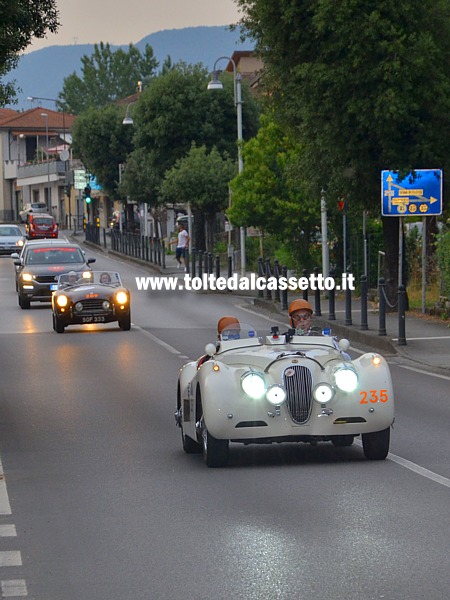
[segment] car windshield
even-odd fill
[[[120,275],[116,272],[104,271],[85,271],[82,273],[73,273],[69,272],[60,275],[58,279],[58,287],[66,287],[71,285],[98,284],[108,285],[116,287],[122,286]]]
[[[223,329],[220,338],[223,341],[237,340],[248,339],[253,339],[258,337],[257,331],[253,326],[249,324],[244,323],[236,324],[232,324]]]
[[[66,264],[85,263],[81,250],[79,248],[70,246],[64,247],[45,247],[33,248],[29,248],[25,260],[25,264],[35,265],[56,264]]]
[[[32,203],[31,206],[31,208],[35,209],[39,209],[46,208],[46,204],[44,203]],[[27,206],[29,206],[28,204]]]
[[[23,237],[23,235],[19,228],[15,226],[2,226],[4,227],[0,227],[0,236],[16,236]]]

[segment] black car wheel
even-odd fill
[[[123,316],[123,317],[118,319],[118,323],[120,328],[124,331],[129,331],[131,328],[131,315],[129,312],[128,314]]]
[[[54,313],[53,314],[53,330],[60,334],[65,332],[65,328],[64,324],[60,322]]]
[[[202,452],[202,445],[191,438],[184,433],[182,422],[182,415],[179,424],[181,431],[182,442],[183,450],[188,454],[198,454]],[[178,385],[177,396],[177,412],[179,413],[181,410],[181,395],[179,386]]]
[[[211,468],[219,468],[224,467],[227,465],[229,457],[229,440],[217,439],[208,432],[208,431],[202,415],[201,419],[202,427],[202,437],[203,455],[206,465]],[[199,387],[197,390],[197,405],[201,407],[201,393]]]
[[[362,436],[363,449],[365,457],[369,460],[383,460],[388,456],[390,441],[390,429],[389,427],[381,431],[364,434]]]
[[[342,436],[337,436],[332,439],[332,444],[336,447],[348,447],[352,445],[354,440],[354,436],[352,435],[340,435]]]
[[[24,296],[19,293],[18,298],[18,302],[21,309],[25,310],[30,309],[30,300]]]

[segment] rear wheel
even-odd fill
[[[129,331],[131,328],[131,314],[129,313],[118,320],[119,327],[124,331]]]
[[[178,422],[181,430],[182,443],[183,449],[187,454],[198,454],[202,452],[202,445],[195,441],[190,437],[185,434],[183,428],[183,418],[181,406],[181,395],[179,386],[178,385],[177,396],[177,412],[181,417]]]
[[[388,456],[390,441],[390,429],[389,427],[381,431],[364,434],[362,434],[362,440],[364,455],[369,460],[383,460]]]
[[[30,300],[24,296],[20,294],[18,296],[18,301],[19,305],[23,310],[30,309]]]

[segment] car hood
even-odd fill
[[[16,243],[16,242],[24,239],[24,236],[0,236],[0,244],[7,243]]]
[[[306,344],[289,344],[272,346],[262,345],[236,349],[220,352],[214,358],[230,366],[237,367],[242,366],[248,368],[252,367],[259,370],[263,370],[267,368],[269,364],[287,366],[290,362],[299,363],[314,361],[318,365],[323,366],[335,361],[341,362],[345,360],[341,352],[327,343],[322,345],[318,344],[304,343]]]
[[[78,272],[88,269],[87,265],[84,263],[71,263],[69,264],[31,265],[25,265],[23,268],[23,272],[29,273],[36,276],[43,275],[54,275],[56,279],[60,275],[67,272],[72,271]]]

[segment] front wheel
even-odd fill
[[[20,294],[18,296],[18,302],[21,309],[26,310],[30,309],[30,300],[24,296]]]
[[[362,434],[362,440],[364,455],[369,460],[383,460],[388,456],[390,441],[390,427],[377,432]]]
[[[65,329],[65,327],[58,319],[54,313],[53,314],[53,329],[59,334],[60,334],[64,333]]]
[[[129,313],[118,320],[119,327],[124,331],[129,331],[131,328],[131,314]]]
[[[219,468],[224,467],[227,465],[229,457],[229,440],[217,439],[210,434],[203,423],[202,439],[203,443],[203,454],[206,465],[211,468]]]
[[[340,435],[342,436],[337,436],[332,439],[332,444],[336,447],[348,447],[352,445],[354,440],[354,436],[352,435]]]

